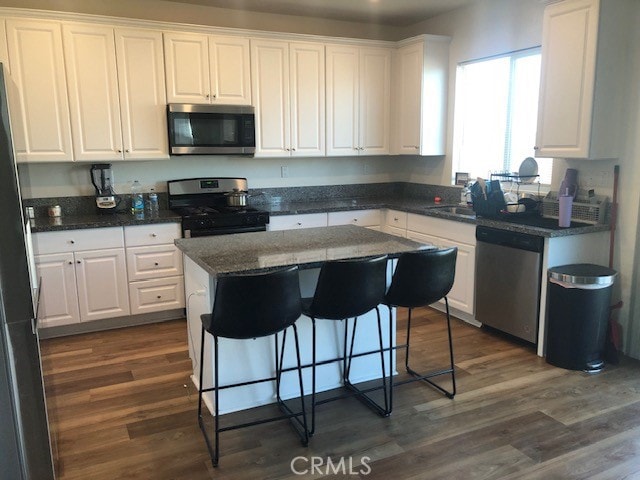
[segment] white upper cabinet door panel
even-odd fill
[[[358,127],[359,123],[359,48],[353,47],[327,45],[326,50],[326,81],[327,97],[326,102],[327,130],[327,156],[345,156],[358,155],[359,141]]]
[[[175,33],[164,33],[164,45],[167,91],[167,103],[187,103],[208,104],[210,96],[210,76],[208,36],[204,35]]]
[[[389,146],[390,104],[390,73],[391,53],[390,49],[381,49],[363,48],[361,52],[360,71],[360,140],[359,144],[361,153],[367,155],[388,154],[390,150]]]
[[[397,53],[398,62],[398,69],[397,74],[399,78],[398,85],[394,87],[397,98],[398,117],[396,127],[397,153],[403,154],[418,155],[420,146],[421,104],[420,100],[422,93],[422,79],[424,48],[423,41],[415,44],[400,48]]]
[[[595,75],[598,22],[597,5],[590,1],[564,2],[546,7],[543,33],[542,73],[537,138],[537,156],[580,157],[588,157],[589,151]]]
[[[50,162],[73,161],[69,111],[64,64],[61,28],[60,23],[47,21],[8,19],[6,23],[7,37],[11,74],[17,86],[17,97],[12,97],[11,104],[13,110],[12,119],[13,132],[17,161]]]
[[[324,45],[320,44],[292,43],[290,47],[290,80],[291,118],[291,156],[325,156],[325,68]]]
[[[290,112],[289,89],[289,50],[287,42],[257,40],[251,42],[251,56],[253,80],[252,94],[255,107],[256,135],[256,156],[266,157],[271,156],[290,156]]]
[[[123,147],[121,134],[120,103],[118,95],[116,58],[114,44],[113,29],[109,27],[101,27],[96,25],[64,24],[63,35],[71,117],[75,159],[83,161],[121,160]]]
[[[226,37],[210,36],[209,41],[210,75],[211,81],[211,103],[218,104],[245,105],[251,105],[250,45],[249,39],[238,37]]]
[[[118,73],[119,93],[122,123],[122,134],[125,159],[165,159],[169,157],[168,150],[164,69],[162,50],[162,33],[154,31],[146,30],[116,29],[115,34]]]

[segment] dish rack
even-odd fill
[[[606,217],[608,200],[607,196],[596,195],[590,196],[585,192],[579,190],[572,204],[572,219],[593,224],[602,224],[606,223]],[[542,212],[543,216],[554,218],[558,218],[559,214],[559,205],[558,192],[550,191],[542,201]]]

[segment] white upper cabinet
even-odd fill
[[[445,155],[448,66],[449,37],[431,36],[426,35],[406,42],[394,52],[394,59],[392,96],[394,109],[393,115],[392,144],[393,152],[397,154],[416,155]]]
[[[327,130],[327,155],[333,156],[389,154],[389,150],[391,51],[385,48],[377,48],[331,45],[326,46]]]
[[[620,112],[624,110],[624,73],[627,61],[625,54],[630,33],[629,20],[632,16],[630,5],[634,0],[620,0],[604,2],[597,0],[567,0],[546,6],[544,14],[542,50],[542,67],[536,147],[536,157],[585,158],[601,159],[618,157],[620,148]]]
[[[82,161],[95,161],[133,159],[156,159],[168,157],[165,111],[165,94],[162,55],[162,38],[159,32],[123,29],[83,24],[64,24],[63,31],[75,159]]]
[[[253,97],[256,109],[256,156],[324,156],[324,136],[325,122],[324,95],[324,48],[323,44],[307,43],[290,43],[281,41],[261,40],[252,40],[251,45]]]
[[[56,162],[72,160],[71,135],[62,42],[61,27],[59,22],[32,20],[8,19],[6,23],[7,39],[11,76],[16,88],[9,88],[9,96],[14,144],[17,162]]]
[[[251,82],[249,52],[249,40],[241,37],[230,37],[183,33],[164,33],[164,42],[167,88],[167,98],[169,103],[224,104],[251,105]]]
[[[162,41],[162,35],[159,31],[124,29],[117,28],[115,32],[115,41],[122,128],[122,137],[125,150],[124,159],[164,159],[169,157],[166,112],[166,90],[165,86]]]

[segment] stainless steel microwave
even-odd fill
[[[255,121],[254,106],[215,105],[183,104],[168,104],[167,110],[169,142],[170,154],[175,155],[214,154],[229,155],[251,155],[255,153]]]

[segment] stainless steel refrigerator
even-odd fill
[[[0,480],[15,480],[25,479],[42,480],[54,479],[54,475],[36,323],[36,312],[34,272],[30,248],[29,225],[25,223],[13,150],[5,85],[4,67],[0,63],[0,466]]]

